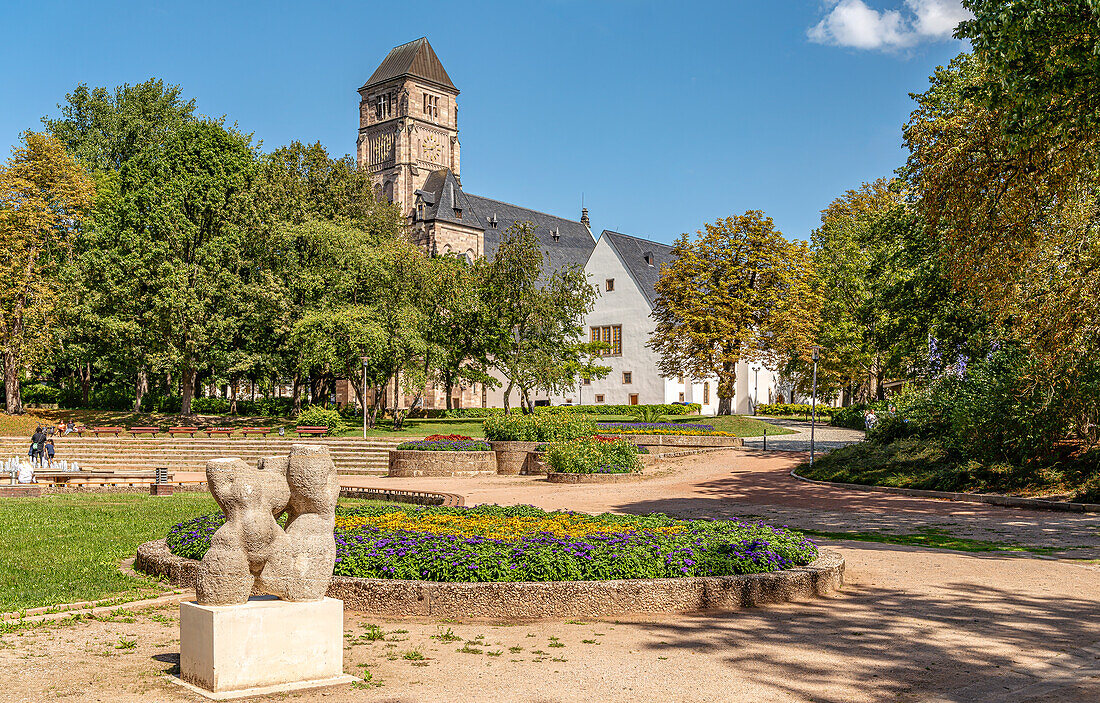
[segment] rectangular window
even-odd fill
[[[596,394],[598,395],[595,395],[595,402],[598,403],[603,403],[604,401],[604,395],[600,394]]]
[[[705,382],[703,386],[703,405],[710,405],[710,386],[709,382]]]
[[[610,279],[606,279],[605,284],[606,291],[613,291],[615,282],[613,278],[608,278]]]
[[[376,118],[380,120],[391,118],[392,102],[392,97],[390,93],[376,97]]]
[[[584,379],[583,380],[583,385],[591,385],[591,379],[586,378]]]
[[[632,372],[622,372],[622,384],[632,384]]]
[[[425,93],[424,96],[424,107],[423,111],[425,116],[436,120],[439,116],[438,96],[436,96]]]
[[[684,402],[685,400],[685,394],[684,392],[680,392],[679,395],[679,400],[680,402]]]
[[[603,326],[594,326],[590,327],[590,342],[603,342],[609,345],[611,349],[600,352],[602,356],[621,356],[622,352],[622,336],[621,325],[607,325]]]

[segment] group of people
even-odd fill
[[[55,451],[53,440],[42,426],[38,426],[31,439],[31,446],[29,451],[29,455],[33,463],[40,465],[44,464],[48,467],[52,467]]]

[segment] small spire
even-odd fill
[[[588,211],[586,207],[582,207],[582,211],[580,221],[583,225],[590,229],[590,221]]]

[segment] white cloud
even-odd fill
[[[958,23],[971,16],[958,0],[904,0],[904,10],[877,10],[870,7],[862,0],[833,0],[832,9],[818,24],[808,30],[808,36],[813,42],[863,49],[891,50],[912,46],[922,41],[949,39]]]

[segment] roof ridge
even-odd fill
[[[606,229],[602,232],[609,234],[629,238],[640,242],[644,242],[649,244],[653,244],[670,248],[675,248],[674,244],[668,244],[624,233],[613,230]]]
[[[529,211],[534,213],[577,224],[584,226],[579,220],[574,220],[535,209],[506,202],[484,196],[476,195],[472,193],[466,192],[467,197],[475,197],[482,200],[486,200],[503,205]]]

